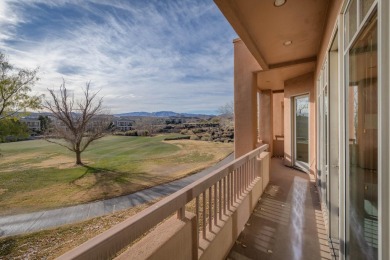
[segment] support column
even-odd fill
[[[245,45],[240,39],[233,40],[234,46],[234,99],[235,133],[235,159],[247,153],[256,148],[257,138],[257,76],[256,72],[261,69],[256,61]]]
[[[259,123],[259,139],[260,139],[262,143],[269,144],[269,151],[271,156],[273,153],[273,95],[272,90],[262,90],[260,93],[260,100],[259,104],[260,108]]]

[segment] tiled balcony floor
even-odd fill
[[[241,260],[250,259],[276,259],[301,260],[332,259],[329,248],[317,190],[313,182],[310,181],[309,175],[293,169],[283,166],[283,160],[275,158],[271,160],[270,178],[270,182],[260,201],[257,205],[245,228],[242,232],[229,254],[227,259]]]

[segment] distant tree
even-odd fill
[[[27,125],[19,120],[20,119],[12,118],[7,118],[0,120],[0,142],[17,141],[17,140],[26,139],[29,135],[29,131]]]
[[[303,115],[307,114],[309,106],[307,103],[299,103],[297,107],[297,115],[301,116],[305,116]]]
[[[21,117],[21,112],[25,112],[28,109],[38,109],[40,106],[41,100],[40,96],[29,95],[29,93],[38,79],[37,75],[37,69],[34,70],[22,69],[17,68],[9,63],[4,54],[0,53],[0,120]]]
[[[235,102],[231,101],[229,102],[228,102],[224,105],[218,108],[219,115],[219,122],[222,127],[233,127],[234,123],[234,103]]]
[[[103,99],[97,97],[97,93],[91,93],[90,88],[90,83],[87,83],[85,89],[83,89],[83,97],[79,100],[75,101],[74,96],[69,94],[64,81],[60,87],[58,95],[54,89],[48,89],[51,100],[45,100],[43,107],[50,111],[55,120],[51,123],[46,135],[46,140],[64,147],[75,153],[77,165],[82,165],[81,154],[92,142],[105,136],[108,131],[109,126],[111,122],[111,117],[103,110]]]
[[[221,119],[217,117],[215,117],[211,119],[211,123],[215,124],[220,123]]]
[[[38,118],[38,119],[40,122],[41,132],[46,132],[47,128],[48,129],[51,122],[51,120],[48,116],[44,116],[40,115]]]
[[[137,131],[138,129],[138,136],[150,136],[154,135],[157,131],[157,129],[156,125],[159,123],[157,118],[153,117],[141,117],[136,121],[134,126]]]
[[[234,105],[233,101],[230,101],[218,108],[218,112],[220,115],[221,116],[229,117],[233,117],[234,113]]]

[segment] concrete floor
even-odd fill
[[[229,254],[227,259],[237,260],[256,259],[276,259],[301,260],[332,259],[331,256],[320,204],[319,195],[313,181],[311,182],[308,174],[284,166],[282,159],[274,158],[271,160],[270,179],[270,183],[267,188],[249,220]]]

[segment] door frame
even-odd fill
[[[293,167],[298,169],[304,172],[308,173],[310,172],[310,168],[309,164],[310,160],[310,142],[311,144],[310,135],[310,93],[305,92],[301,94],[297,95],[291,97],[292,100],[291,105],[292,103],[292,110],[291,108],[292,114],[292,126],[291,124],[292,130],[291,128],[293,138],[292,139],[292,145],[293,149],[292,150],[293,154],[292,159],[293,164],[292,162]],[[296,140],[297,142],[296,133],[296,98],[307,97],[308,99],[308,131],[308,163],[297,160],[297,147]]]

